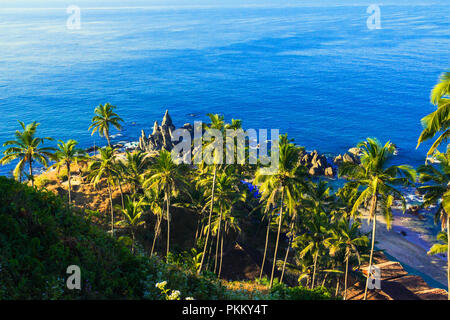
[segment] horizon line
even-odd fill
[[[201,9],[224,8],[300,8],[305,7],[312,8],[335,7],[365,7],[368,5],[360,3],[361,4],[325,4],[321,5],[317,4],[249,4],[238,5],[236,4],[228,5],[223,5],[219,4],[215,5],[161,5],[139,6],[108,6],[84,7],[79,5],[75,5],[85,10],[116,10],[139,9]],[[0,8],[0,11],[5,10],[64,10],[73,5],[62,7],[8,7]],[[379,6],[402,7],[440,5],[439,3],[425,3],[409,4],[382,4]]]

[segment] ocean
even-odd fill
[[[309,150],[317,150],[330,156],[341,154],[367,137],[376,137],[383,142],[390,140],[400,148],[394,162],[417,166],[423,163],[430,143],[415,149],[421,130],[420,119],[435,109],[429,102],[430,91],[437,81],[440,74],[450,68],[450,9],[448,5],[380,6],[381,29],[370,30],[367,25],[367,6],[278,7],[274,6],[222,7],[203,7],[81,8],[81,29],[68,29],[66,23],[69,16],[65,8],[42,9],[0,9],[0,143],[13,138],[14,131],[20,127],[16,120],[41,122],[38,134],[64,140],[75,138],[83,148],[107,144],[105,140],[91,134],[88,130],[95,106],[108,102],[118,107],[117,111],[125,121],[123,131],[113,133],[113,142],[128,142],[137,140],[142,128],[150,134],[154,120],[160,121],[167,108],[177,126],[198,120],[207,121],[206,113],[221,113],[229,121],[242,118],[244,128],[263,129],[278,129]],[[439,228],[432,223],[431,214],[427,214],[427,224],[410,222],[397,218],[399,230],[407,225],[411,233],[412,241],[423,247],[430,246]],[[13,164],[0,167],[0,175],[9,175]],[[417,198],[408,201],[413,205]]]
[[[365,6],[282,7],[198,7],[82,8],[80,30],[69,30],[66,25],[69,15],[65,9],[0,9],[0,142],[11,139],[15,130],[19,128],[17,121],[40,121],[39,135],[63,139],[76,138],[82,147],[105,144],[104,139],[91,135],[88,130],[95,106],[108,102],[118,107],[117,111],[125,120],[124,130],[114,137],[113,141],[133,141],[139,137],[141,129],[151,131],[154,120],[160,121],[167,108],[177,126],[197,120],[207,120],[206,113],[222,113],[229,122],[233,118],[242,119],[244,128],[264,129],[278,129],[306,148],[331,155],[342,153],[367,137],[377,137],[383,142],[389,139],[400,149],[395,161],[416,166],[423,163],[428,143],[415,150],[417,139],[421,131],[420,119],[435,108],[429,103],[430,91],[441,73],[450,67],[450,6],[405,6],[381,6],[381,29],[371,31],[366,24],[369,15]],[[7,175],[12,166],[0,167],[0,174]]]

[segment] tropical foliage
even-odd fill
[[[18,121],[24,131],[17,130],[15,133],[16,140],[11,140],[4,143],[3,146],[8,148],[4,152],[4,157],[0,161],[2,165],[7,164],[14,160],[18,159],[19,160],[13,172],[13,175],[17,180],[22,181],[22,177],[26,164],[29,168],[28,179],[30,180],[32,185],[34,184],[33,162],[36,161],[46,167],[48,166],[49,159],[52,155],[53,148],[49,147],[42,147],[42,146],[46,140],[53,140],[49,137],[41,138],[36,136],[37,127],[41,124],[34,122],[27,125],[20,121]]]
[[[348,299],[349,286],[356,281],[366,281],[364,299],[366,299],[370,272],[366,276],[359,271],[364,263],[371,270],[375,248],[377,220],[382,215],[389,229],[393,218],[392,210],[396,205],[407,206],[402,187],[423,183],[418,189],[423,194],[425,207],[436,206],[436,220],[441,222],[442,232],[429,254],[448,253],[450,194],[449,147],[446,153],[440,153],[437,148],[448,138],[450,73],[445,73],[432,91],[431,100],[437,110],[421,120],[425,129],[419,139],[419,144],[442,132],[428,152],[433,161],[418,168],[419,177],[411,166],[393,164],[396,146],[389,141],[383,144],[374,138],[368,138],[357,145],[359,161],[345,162],[339,165],[339,177],[346,183],[337,190],[325,179],[311,177],[301,158],[304,150],[285,135],[278,136],[279,168],[275,174],[268,175],[263,164],[249,164],[249,148],[245,150],[245,165],[225,163],[227,142],[217,136],[231,130],[242,130],[242,121],[234,118],[228,124],[222,115],[208,114],[209,120],[202,129],[210,139],[204,139],[194,155],[195,165],[186,165],[173,161],[171,151],[163,149],[157,154],[141,151],[120,151],[111,146],[111,128],[121,129],[122,120],[109,103],[97,107],[89,130],[106,138],[107,145],[91,156],[78,148],[75,140],[59,141],[56,148],[42,145],[53,139],[36,137],[38,123],[25,124],[21,122],[22,131],[16,131],[15,140],[7,141],[1,165],[16,161],[13,176],[21,182],[27,166],[31,187],[0,177],[0,200],[5,204],[0,211],[0,236],[0,243],[4,249],[0,254],[0,274],[0,298],[139,298],[162,299],[249,298],[249,292],[228,290],[219,280],[226,272],[229,255],[238,247],[251,253],[252,259],[257,262],[259,278],[254,284],[267,286],[267,293],[253,292],[250,297],[269,299],[329,299],[333,297]],[[33,170],[35,162],[46,168],[66,169],[67,173],[69,207],[56,196],[35,186]],[[72,197],[72,174],[79,174],[82,185],[88,183],[103,197],[107,209],[101,212],[77,206]],[[82,263],[86,276],[81,293],[67,291],[61,281],[64,273],[63,266]],[[110,222],[99,224],[104,229],[110,228],[110,236],[89,222],[93,217],[105,215],[109,210]],[[372,225],[371,239],[362,232],[363,216]],[[71,167],[85,162],[84,169],[75,173]],[[187,230],[192,221],[194,230]],[[59,261],[54,266],[48,261]]]
[[[72,164],[78,164],[79,161],[83,161],[87,160],[86,154],[84,150],[79,149],[75,148],[78,142],[72,139],[65,142],[59,139],[58,148],[51,157],[55,160],[55,163],[48,168],[55,168],[59,171],[61,167],[65,168],[67,172],[68,178],[68,202],[71,203],[71,168]]]
[[[432,90],[430,99],[432,104],[437,108],[435,111],[429,114],[421,120],[422,125],[424,128],[419,138],[417,148],[423,142],[432,138],[436,135],[440,134],[438,138],[434,142],[426,155],[430,156],[433,154],[441,144],[445,142],[450,136],[450,132],[449,128],[450,122],[450,71],[442,74],[439,82]]]
[[[101,103],[94,111],[95,115],[92,119],[92,123],[88,130],[92,130],[92,135],[97,131],[101,137],[105,137],[107,140],[108,146],[111,147],[110,134],[111,126],[115,127],[117,130],[121,130],[122,127],[120,123],[124,120],[118,116],[114,111],[117,107],[107,103],[103,105]]]

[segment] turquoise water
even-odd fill
[[[241,117],[245,128],[277,128],[293,137],[298,144],[330,154],[341,153],[368,136],[375,136],[382,140],[390,139],[401,149],[396,161],[416,165],[423,163],[426,145],[415,151],[417,138],[421,131],[419,119],[434,109],[429,103],[429,93],[440,73],[450,67],[450,33],[449,6],[405,6],[381,6],[382,30],[368,30],[366,7],[208,8],[137,8],[81,9],[81,30],[68,30],[66,26],[67,14],[65,9],[0,9],[0,142],[10,139],[18,126],[17,121],[40,121],[40,134],[63,139],[76,138],[82,147],[106,143],[87,131],[94,107],[101,103],[109,102],[118,106],[118,111],[125,120],[124,130],[113,141],[136,140],[142,128],[150,130],[154,120],[160,120],[168,107],[177,126],[196,120],[206,120],[206,112],[221,113],[228,119]],[[0,174],[8,174],[12,166],[0,167]]]

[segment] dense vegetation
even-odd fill
[[[2,178],[0,234],[3,249],[0,257],[2,266],[0,296],[7,298],[28,297],[51,298],[67,297],[100,298],[157,298],[166,295],[165,285],[154,286],[156,282],[167,280],[170,288],[180,290],[183,297],[206,298],[229,298],[233,295],[217,282],[222,273],[224,252],[239,239],[248,239],[255,225],[266,229],[265,241],[257,244],[259,250],[264,247],[259,281],[266,281],[271,291],[265,298],[329,298],[332,287],[335,295],[346,298],[349,275],[358,279],[362,275],[355,271],[365,261],[372,266],[377,216],[383,214],[389,229],[392,219],[392,207],[397,204],[406,205],[401,186],[414,186],[417,181],[425,183],[421,188],[425,196],[425,206],[438,203],[443,230],[449,231],[449,147],[446,153],[439,153],[438,148],[448,137],[450,98],[450,73],[445,73],[432,92],[432,102],[438,109],[421,121],[425,129],[419,139],[419,144],[443,131],[427,154],[436,164],[427,163],[416,170],[407,165],[392,165],[391,160],[395,153],[395,145],[390,142],[382,143],[370,137],[358,144],[359,162],[343,163],[339,168],[339,176],[346,179],[346,185],[334,191],[325,180],[312,179],[300,160],[303,150],[285,135],[279,137],[279,172],[265,176],[262,165],[212,164],[202,162],[195,166],[174,163],[169,151],[163,149],[157,155],[142,151],[127,152],[123,161],[118,158],[118,150],[111,145],[110,132],[112,128],[121,129],[121,119],[109,103],[96,108],[90,129],[106,138],[107,146],[99,150],[99,155],[89,156],[83,151],[76,149],[76,141],[59,142],[57,148],[42,146],[51,138],[39,138],[37,134],[38,123],[21,124],[22,130],[15,133],[16,140],[6,142],[2,165],[18,159],[13,175],[20,182],[25,174],[33,187],[35,183],[33,165],[36,161],[46,167],[53,161],[56,168],[66,168],[68,182],[68,205],[64,206],[57,197]],[[108,193],[110,236],[92,226],[77,214],[71,214],[71,167],[79,164],[79,174],[83,181]],[[177,207],[187,208],[197,214],[197,227],[192,248],[172,248],[173,209]],[[63,281],[65,268],[73,263],[83,267],[85,284],[81,293],[66,291]],[[223,116],[209,114],[210,121],[203,130],[241,130],[242,122],[234,119],[227,124]],[[372,226],[371,240],[359,229],[364,210]],[[151,245],[148,249],[144,244],[149,235],[142,236],[147,216],[152,220]],[[114,204],[112,194],[115,187],[120,191],[121,201]],[[203,141],[203,150],[208,150],[217,140]],[[255,195],[244,182],[254,185],[258,191]],[[165,257],[166,263],[155,257],[157,253]],[[441,252],[449,246],[434,250],[430,253]],[[224,157],[215,151],[212,157]],[[449,240],[441,235],[439,240]]]
[[[162,299],[166,298],[154,284],[166,282],[171,288],[180,292],[179,298],[195,297],[197,299],[247,299],[250,295],[244,291],[230,291],[210,274],[199,276],[194,272],[182,268],[175,263],[166,264],[156,257],[150,258],[133,254],[123,245],[90,223],[63,203],[60,198],[49,192],[37,190],[4,177],[0,177],[0,244],[2,250],[0,254],[0,299]],[[80,290],[68,290],[66,286],[66,268],[73,264],[81,266],[83,284]],[[291,297],[285,286],[279,286],[275,291],[265,294],[253,293],[254,297],[269,299]],[[292,294],[292,298],[301,295],[306,298],[325,298],[330,297],[325,290],[310,292],[306,289],[299,288]]]

